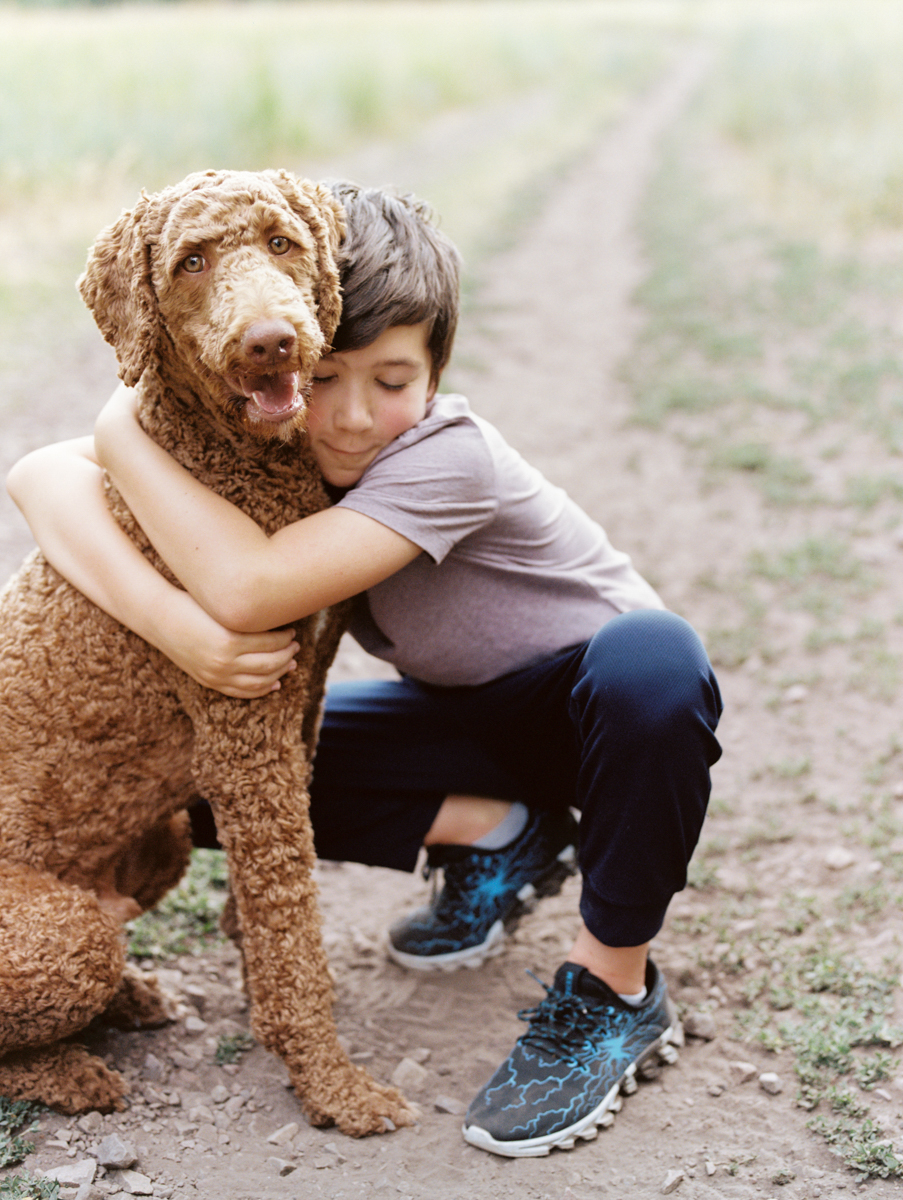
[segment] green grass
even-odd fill
[[[741,950],[732,943],[728,925],[715,931],[722,950],[722,965],[740,964],[751,955],[766,958],[768,970],[748,978],[741,991],[747,1008],[736,1013],[740,1037],[776,1054],[791,1054],[798,1083],[797,1105],[816,1114],[810,1124],[857,1172],[903,1177],[903,1165],[871,1112],[869,1093],[899,1073],[903,1029],[893,1025],[894,992],[898,983],[899,967],[891,961],[878,970],[865,967],[842,943],[838,932],[844,928],[843,914],[853,914],[859,922],[881,914],[899,904],[900,897],[881,881],[866,888],[850,886],[837,896],[829,909],[813,896],[790,894],[782,897],[779,914],[770,924],[761,917]],[[837,932],[829,941],[823,932],[829,912]]]
[[[745,441],[734,445],[721,446],[712,454],[711,465],[717,469],[741,472],[751,477],[758,486],[767,501],[778,506],[786,506],[814,500],[809,491],[813,477],[811,472],[799,458],[777,452],[764,441]]]
[[[891,1139],[873,1115],[867,1095],[899,1070],[898,1048],[903,1044],[903,1031],[890,1023],[897,969],[882,973],[867,970],[856,959],[825,943],[813,945],[786,942],[760,933],[759,948],[766,948],[771,958],[770,972],[746,986],[747,1011],[739,1014],[741,1037],[775,1053],[791,1052],[798,1086],[796,1104],[815,1114],[808,1123],[861,1178],[872,1176],[903,1178],[903,1156],[894,1151]],[[811,907],[782,928],[785,933],[802,933],[814,915]]]
[[[754,584],[758,580],[765,582],[772,594],[772,602],[809,613],[816,623],[803,642],[806,649],[817,654],[826,644],[850,644],[850,679],[862,676],[861,660],[865,656],[861,646],[854,645],[855,637],[841,634],[835,625],[839,621],[848,620],[858,611],[857,607],[881,586],[880,577],[863,563],[848,540],[832,532],[819,531],[777,550],[755,550],[747,556],[745,582]],[[885,664],[879,673],[882,679],[890,677]],[[871,653],[877,664],[882,651]]]
[[[903,480],[900,476],[887,473],[863,474],[848,478],[846,482],[846,504],[869,512],[885,500],[903,501]]]
[[[130,922],[128,948],[131,955],[135,958],[165,960],[184,954],[198,954],[225,942],[219,927],[219,920],[226,897],[227,877],[224,852],[212,850],[194,850],[188,871],[179,886],[168,894],[155,909]]]
[[[849,675],[849,686],[879,703],[890,704],[897,698],[903,678],[900,657],[884,646],[874,646],[865,648],[860,647],[853,650],[853,657],[858,667]]]
[[[738,171],[745,191],[759,197],[791,227],[860,233],[877,227],[903,227],[903,147],[898,136],[896,116],[903,111],[903,77],[897,66],[903,59],[903,24],[899,7],[891,1],[855,5],[820,0],[816,3],[738,5],[731,33],[731,50],[721,59],[712,87],[712,103],[718,128],[738,151]]]
[[[903,1162],[894,1149],[883,1128],[869,1118],[859,1120],[843,1117],[832,1119],[817,1117],[808,1122],[810,1128],[821,1135],[850,1168],[855,1172],[861,1182],[873,1177],[884,1178],[903,1178]],[[842,1093],[838,1102],[842,1108],[842,1099],[849,1093]]]
[[[237,1062],[243,1054],[252,1048],[254,1044],[253,1038],[248,1033],[241,1032],[234,1034],[222,1034],[218,1041],[214,1057],[215,1061],[218,1065],[223,1065]]]
[[[60,1184],[55,1180],[40,1178],[26,1172],[8,1176],[0,1181],[0,1200],[57,1200],[60,1196]]]
[[[452,0],[427,5],[406,0],[310,2],[240,6],[190,4],[40,11],[5,9],[0,13],[4,102],[0,112],[3,193],[71,185],[126,174],[153,188],[190,169],[226,165],[250,169],[336,154],[369,139],[399,139],[440,113],[553,85],[565,103],[626,83],[649,50],[604,3],[514,3],[498,0],[475,4]]]
[[[698,847],[689,865],[687,886],[693,889],[701,891],[711,889],[717,884],[718,878],[717,870],[719,862],[723,860],[724,846],[720,840],[710,836]]]
[[[37,1118],[43,1109],[42,1105],[29,1101],[16,1101],[0,1096],[0,1168],[18,1164],[36,1147],[23,1136],[23,1132],[30,1132],[37,1128]]]
[[[792,893],[781,898],[781,905],[782,915],[778,927],[780,931],[793,936],[801,934],[814,922],[820,919],[821,915],[819,903],[816,897],[810,894]]]
[[[797,591],[815,581],[828,581],[836,585],[862,585],[866,579],[865,569],[850,547],[843,539],[831,534],[820,536],[810,536],[795,544],[773,553],[755,551],[750,557],[750,568],[753,573]]]
[[[247,169],[282,166],[304,175],[349,177],[418,192],[435,206],[466,258],[465,294],[471,291],[480,259],[503,244],[539,204],[559,173],[657,72],[674,52],[674,29],[683,9],[661,1],[631,5],[615,0],[437,0],[307,0],[286,3],[137,5],[0,10],[0,318],[6,323],[0,365],[19,370],[22,345],[39,344],[52,320],[57,346],[71,328],[74,338],[92,336],[92,326],[72,288],[92,240],[144,188],[151,191],[208,166]],[[11,401],[28,403],[24,390]]]

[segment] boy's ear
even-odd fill
[[[315,290],[318,320],[326,341],[330,344],[341,316],[341,296],[335,256],[345,232],[344,208],[328,188],[321,184],[299,178],[284,170],[271,170],[262,172],[279,190],[294,213],[306,223],[314,237],[318,252],[319,281]]]
[[[77,282],[77,287],[106,341],[114,347],[119,365],[119,376],[128,387],[137,383],[157,345],[159,330],[157,302],[151,279],[150,248],[145,237],[144,222],[149,209],[149,199],[144,192],[133,211],[124,211],[117,221],[100,233],[89,253],[86,269]]]

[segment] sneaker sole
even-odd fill
[[[596,1137],[600,1127],[605,1128],[613,1124],[615,1115],[622,1107],[622,1094],[629,1095],[637,1090],[636,1071],[655,1057],[665,1064],[675,1063],[679,1055],[671,1041],[677,1025],[673,1024],[631,1064],[627,1068],[599,1105],[579,1121],[566,1128],[545,1136],[517,1141],[501,1142],[479,1126],[463,1126],[462,1131],[465,1140],[475,1147],[503,1157],[546,1157],[553,1149],[572,1150],[578,1140],[589,1141]]]
[[[555,895],[560,892],[565,880],[577,872],[575,846],[570,844],[563,849],[545,875],[534,881],[525,883],[517,893],[514,904],[504,918],[496,921],[481,944],[444,954],[428,956],[415,955],[396,949],[389,940],[386,949],[390,958],[402,967],[413,970],[450,972],[463,968],[476,969],[488,959],[502,953],[508,933],[512,932],[523,916],[533,908],[537,899]]]

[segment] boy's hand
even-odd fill
[[[239,633],[223,627],[185,592],[171,587],[166,594],[166,604],[152,617],[153,627],[148,638],[177,666],[203,686],[235,698],[250,699],[261,697],[279,689],[281,676],[296,668],[295,655],[299,648],[291,630],[282,629],[253,633]],[[137,392],[120,384],[99,414],[95,427],[95,446],[99,462],[110,470],[117,455],[126,459],[149,440],[137,421]]]
[[[242,634],[226,629],[212,618],[184,592],[172,588],[166,613],[160,613],[153,641],[173,663],[202,685],[232,697],[247,699],[262,697],[280,688],[279,678],[296,667],[295,655],[299,648],[291,630],[281,629],[260,633]]]

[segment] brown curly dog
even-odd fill
[[[255,1038],[285,1061],[307,1118],[357,1136],[412,1122],[401,1093],[375,1083],[340,1047],[332,1018],[332,990],[320,933],[306,792],[326,672],[340,635],[341,614],[331,611],[297,624],[298,669],[284,678],[282,690],[260,700],[240,701],[206,690],[72,589],[36,551],[4,589],[0,609],[0,1095],[36,1099],[67,1113],[122,1107],[124,1080],[70,1039],[97,1017],[125,1029],[163,1022],[168,1012],[159,991],[126,970],[121,922],[154,905],[183,874],[190,850],[185,806],[197,791],[210,799],[227,854]],[[305,387],[339,320],[340,298],[334,255],[343,230],[342,209],[326,189],[275,171],[261,173],[209,172],[141,200],[98,238],[80,283],[81,293],[118,357],[122,380],[140,389],[140,419],[145,429],[205,484],[239,505],[269,532],[325,506],[327,499],[302,434]],[[160,570],[166,570],[110,483],[108,501],[118,521]],[[199,273],[200,254],[214,266]]]

